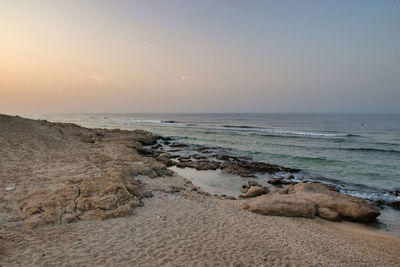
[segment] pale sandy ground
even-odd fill
[[[144,191],[153,193],[154,197],[144,199],[144,207],[135,208],[132,216],[103,220],[81,221],[68,224],[44,226],[32,229],[24,225],[22,216],[16,203],[32,190],[42,187],[53,187],[62,180],[75,176],[83,177],[100,174],[102,167],[101,159],[105,155],[117,159],[132,153],[117,142],[104,144],[89,144],[76,141],[73,137],[59,135],[59,143],[50,138],[59,130],[44,126],[39,135],[34,128],[39,126],[33,122],[19,130],[5,130],[0,120],[0,266],[26,265],[40,265],[45,266],[64,265],[175,266],[261,266],[286,265],[303,266],[307,265],[324,266],[400,266],[400,239],[382,233],[358,224],[348,223],[334,223],[319,219],[286,218],[254,214],[241,209],[241,201],[225,200],[205,196],[192,191],[186,180],[179,176],[165,177],[151,179],[145,176],[138,176]],[[5,192],[5,186],[16,183],[17,189],[12,192]],[[144,160],[136,154],[135,159]],[[42,136],[50,136],[48,141]]]

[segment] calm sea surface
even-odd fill
[[[46,119],[51,121],[72,122],[87,127],[115,128],[128,129],[143,129],[148,130],[156,134],[173,137],[184,143],[195,145],[202,145],[227,149],[231,154],[251,157],[255,160],[281,165],[287,167],[303,169],[305,178],[333,183],[340,186],[341,191],[371,200],[400,201],[400,197],[389,194],[391,190],[400,189],[400,115],[368,115],[364,114],[338,115],[294,114],[73,114],[66,115],[45,115],[28,117]],[[392,215],[400,212],[389,210],[380,216],[388,224],[400,230],[399,216]]]

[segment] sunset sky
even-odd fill
[[[399,112],[400,94],[400,0],[366,1],[206,1],[70,1],[38,1],[0,0],[0,113],[16,114],[29,113],[110,112],[387,112],[392,113]]]

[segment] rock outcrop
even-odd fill
[[[254,212],[267,215],[296,216],[312,218],[316,215],[329,220],[335,221],[341,219],[362,222],[373,222],[380,213],[376,208],[362,199],[337,192],[336,189],[329,186],[317,183],[302,183],[288,186],[286,191],[281,191],[277,194],[264,195],[250,200],[244,203],[243,208]],[[298,207],[298,211],[293,210],[293,207]],[[308,205],[308,210],[304,207]],[[315,212],[311,215],[311,211]]]
[[[19,206],[25,217],[25,223],[32,227],[48,224],[58,224],[67,223],[79,220],[102,219],[129,215],[134,207],[140,206],[141,191],[139,186],[135,181],[118,170],[113,169],[108,171],[104,177],[91,177],[83,179],[72,179],[66,180],[63,186],[53,191],[47,190],[39,190],[34,192],[22,201]]]
[[[376,217],[380,215],[380,211],[362,199],[337,192],[330,187],[322,184],[316,183],[306,184],[308,183],[302,183],[293,186],[289,186],[289,194],[294,193],[301,196],[305,199],[309,200],[316,204],[320,208],[327,208],[337,212],[341,218],[353,221],[368,222],[374,221]]]
[[[317,212],[317,208],[315,204],[308,200],[302,198],[296,195],[287,195],[276,194],[272,195],[263,195],[252,199],[247,201],[243,204],[243,208],[252,212],[261,214],[266,215],[270,215],[290,217],[297,217],[314,218]]]
[[[220,169],[224,172],[245,177],[255,177],[256,174],[263,174],[267,173],[271,174],[282,171],[291,172],[298,172],[301,170],[295,169],[287,168],[276,165],[266,163],[262,162],[255,162],[243,160],[246,158],[235,157],[224,155],[220,155],[216,156],[217,161],[208,159],[204,156],[198,155],[191,156],[177,156],[177,162],[170,163],[173,164],[180,168],[187,168],[185,167],[193,168],[197,170],[213,170]],[[202,154],[205,151],[201,150]]]

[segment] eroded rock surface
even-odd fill
[[[335,221],[340,219],[363,222],[373,222],[380,213],[376,208],[362,199],[340,193],[333,188],[329,186],[317,183],[303,183],[289,186],[285,190],[280,190],[272,194],[260,196],[245,202],[243,208],[253,212],[267,215],[294,216],[312,218],[317,215],[326,219]]]
[[[140,130],[128,131],[116,129],[111,130],[103,129],[90,129],[68,123],[56,123],[40,120],[33,120],[10,116],[0,114],[0,180],[4,194],[0,196],[0,222],[15,222],[23,220],[26,224],[34,227],[39,225],[67,223],[79,220],[102,219],[113,217],[124,216],[131,213],[133,207],[141,205],[140,200],[143,195],[139,186],[135,179],[139,176],[146,176],[152,178],[172,174],[165,164],[146,154],[147,149],[142,146],[155,144],[157,140],[150,132]],[[15,185],[15,189],[11,191],[4,190],[9,183]]]
[[[303,183],[292,186],[289,186],[289,194],[295,194],[300,196],[305,199],[309,200],[316,204],[320,208],[328,208],[339,213],[340,218],[353,221],[368,222],[374,221],[376,217],[380,215],[379,210],[362,199],[337,192],[334,188],[318,183]]]
[[[316,214],[317,210],[317,206],[312,202],[296,195],[291,195],[287,194],[283,195],[279,194],[272,195],[264,195],[251,199],[247,201],[243,204],[243,208],[252,212],[261,214],[266,215],[270,215],[290,217],[297,217],[314,218]]]
[[[20,207],[25,217],[25,224],[33,227],[48,224],[56,224],[67,223],[79,220],[98,219],[104,219],[112,217],[124,216],[129,215],[134,207],[140,206],[141,191],[139,186],[132,178],[125,175],[120,171],[114,169],[108,171],[104,177],[91,177],[83,179],[72,179],[66,180],[64,186],[52,191],[42,189],[34,192],[26,198],[20,203]]]

